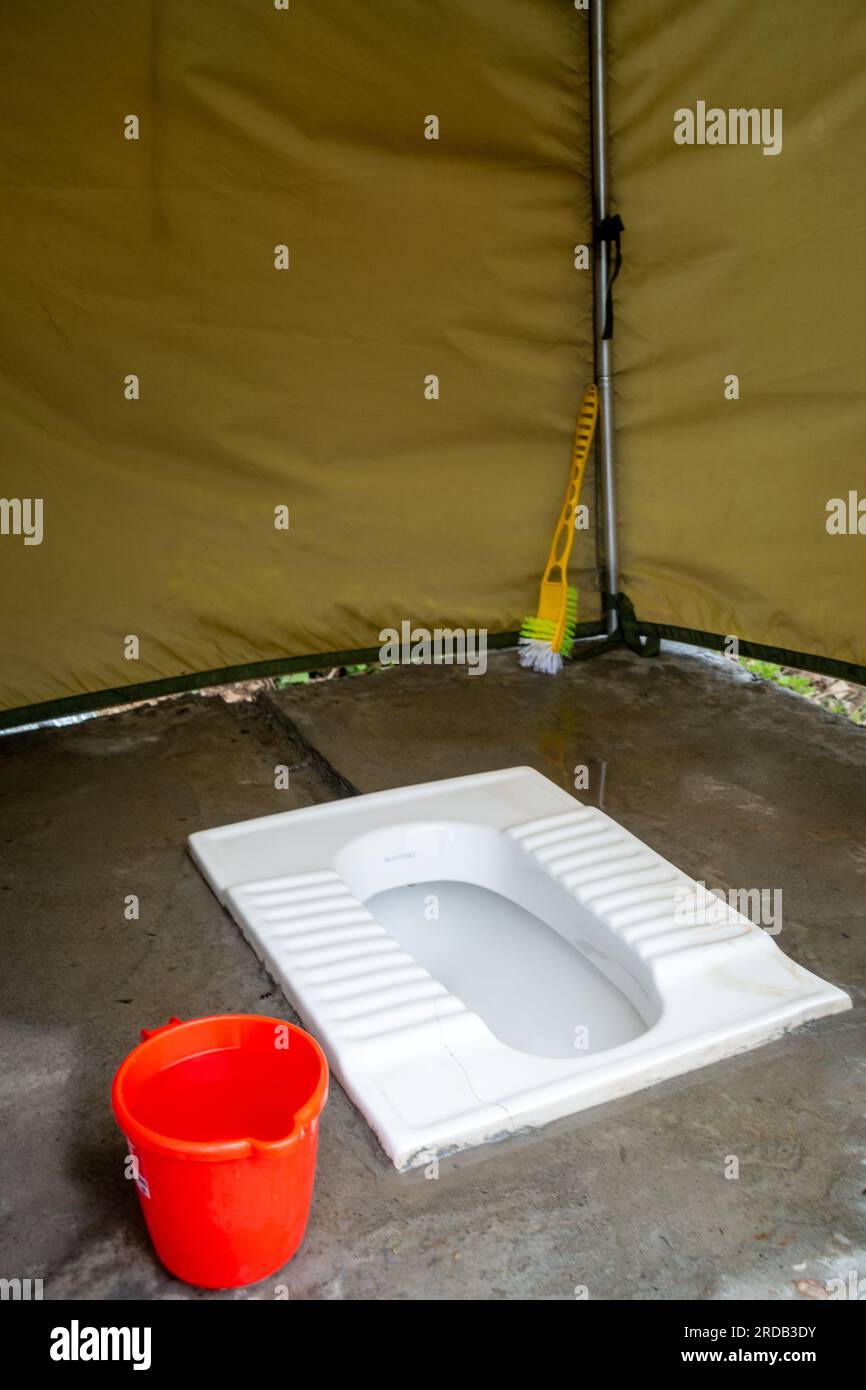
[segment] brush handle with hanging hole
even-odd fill
[[[549,552],[543,582],[565,582],[568,562],[573,542],[574,514],[577,506],[598,416],[598,392],[595,384],[590,384],[586,389],[579,409],[573,447],[571,471],[559,520]]]

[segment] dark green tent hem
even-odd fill
[[[344,665],[378,662],[380,647],[288,657],[200,672],[183,673],[173,677],[53,700],[0,712],[0,729],[11,729],[21,725],[40,723],[76,714],[93,713],[115,706],[203,689],[212,686]],[[487,644],[490,649],[504,648],[516,645],[518,632],[488,635]],[[597,635],[604,630],[602,622],[598,620],[577,624],[579,636]]]
[[[203,689],[211,686],[338,666],[377,662],[380,648],[375,648],[289,657],[201,672],[197,672],[0,711],[0,730],[39,723],[76,714],[93,713],[115,706]],[[866,686],[866,666],[741,640],[738,645],[740,655],[836,677]],[[655,632],[660,638],[723,652],[728,638],[719,634],[693,629],[643,622],[641,630]],[[487,644],[492,650],[515,646],[519,634],[515,631],[490,635]],[[580,639],[604,634],[605,627],[601,619],[577,624],[576,634]]]
[[[866,666],[842,661],[836,659],[752,642],[740,639],[738,643],[738,655],[772,662],[777,664],[831,676],[866,686]],[[704,631],[648,622],[641,620],[641,630],[655,632],[660,638],[723,652],[731,637]]]

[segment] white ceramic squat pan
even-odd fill
[[[702,888],[602,812],[582,804],[531,768],[517,768],[352,798],[196,833],[190,837],[191,852],[203,874],[329,1057],[336,1074],[399,1169],[592,1106],[756,1046],[812,1019],[851,1007],[849,996],[788,959],[765,930],[734,911],[706,911]]]

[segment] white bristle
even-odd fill
[[[525,667],[544,674],[555,675],[560,671],[563,665],[563,659],[560,653],[552,651],[551,642],[537,639],[520,637],[519,641],[520,653],[520,663]]]

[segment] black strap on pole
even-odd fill
[[[613,337],[614,317],[612,287],[622,267],[621,233],[625,230],[620,214],[613,214],[605,217],[595,224],[595,244],[607,243],[614,245],[613,269],[608,279],[606,290],[605,315],[602,336],[603,341]]]
[[[624,592],[613,594],[603,592],[601,598],[603,612],[615,611],[619,620],[614,635],[590,640],[579,640],[574,643],[570,660],[587,660],[623,645],[642,657],[655,657],[660,652],[660,637],[657,631],[648,629],[637,619],[632,601]]]
[[[615,610],[618,616],[618,632],[623,643],[632,651],[643,657],[655,657],[660,651],[660,639],[658,634],[643,627],[638,620],[631,600],[624,592],[613,594],[602,593],[602,605],[605,612]]]

